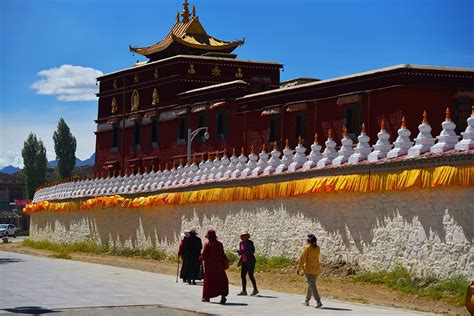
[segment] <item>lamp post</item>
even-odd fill
[[[209,139],[208,127],[200,127],[193,131],[192,130],[191,128],[188,128],[187,141],[187,163],[188,165],[191,164],[191,145],[193,140],[197,135],[200,132],[204,130],[205,130],[204,137],[205,140]]]

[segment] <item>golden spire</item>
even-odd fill
[[[209,160],[213,159],[211,158],[211,154],[208,150],[207,154],[208,160]]]
[[[401,128],[406,128],[407,127],[406,123],[406,119],[405,116],[402,116],[402,121]]]
[[[289,148],[289,142],[288,137],[285,142],[285,148]]]
[[[427,115],[426,109],[425,111],[424,109],[423,116],[422,124],[428,124]]]
[[[361,132],[361,134],[366,134],[366,128],[365,123],[362,123]]]
[[[333,138],[333,133],[332,129],[329,129],[328,134],[328,138],[327,136],[328,140],[332,140]]]
[[[224,146],[223,152],[223,156],[227,156],[227,150]]]
[[[318,136],[317,131],[314,135],[314,144],[318,144]]]
[[[180,14],[178,10],[176,13],[176,21],[177,23],[180,22]]]
[[[471,114],[471,116],[474,116],[474,105],[472,105]]]
[[[251,154],[252,154],[256,153],[254,151],[254,145],[251,145]]]
[[[382,119],[380,125],[380,129],[381,131],[385,131],[385,122],[383,118]]]
[[[262,145],[262,152],[266,152],[266,145],[264,142]]]
[[[245,151],[244,146],[242,146],[241,151],[241,155],[245,155]]]
[[[194,4],[192,7],[192,18],[195,18],[196,16],[196,9]]]
[[[346,127],[344,125],[343,129],[343,133],[342,134],[345,139],[348,135],[348,131]]]
[[[166,162],[165,165],[165,170],[169,169],[168,168],[168,162]]]
[[[446,110],[446,114],[445,121],[451,121],[451,112],[449,107],[447,107]]]
[[[186,0],[184,0],[183,6],[183,10],[181,14],[182,18],[183,16],[182,22],[184,23],[188,23],[189,21],[190,14],[189,12],[188,1]]]
[[[158,165],[158,170],[161,171],[162,171],[162,166],[160,162]]]
[[[298,138],[298,144],[301,145],[302,143],[302,139],[300,135]]]
[[[232,152],[232,156],[235,157],[236,157],[236,152],[235,147],[233,147]]]

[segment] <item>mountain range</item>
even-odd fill
[[[93,166],[95,163],[95,153],[94,153],[87,159],[83,160],[76,158],[76,165],[77,167],[84,166],[88,166],[86,165]],[[0,168],[0,172],[10,174],[12,174],[22,169],[11,165],[8,166],[6,166],[1,169]],[[57,165],[57,160],[53,160],[48,162],[48,168],[55,168]]]

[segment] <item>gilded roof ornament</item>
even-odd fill
[[[235,77],[238,78],[243,78],[243,73],[241,68],[239,66],[236,73],[235,72]]]
[[[139,108],[139,94],[137,90],[135,89],[132,94],[131,101],[131,111],[137,111]]]
[[[159,103],[159,96],[158,92],[156,88],[154,88],[152,95],[152,105],[155,106]]]
[[[159,78],[159,75],[157,67],[154,72],[154,78],[157,79]]]
[[[192,62],[189,66],[188,70],[188,74],[195,74],[196,72],[195,67],[193,63]]]
[[[196,8],[194,4],[192,7],[192,18],[195,18],[196,16]]]
[[[446,121],[451,121],[451,112],[449,107],[447,107],[446,112],[445,122]]]
[[[221,76],[221,71],[218,67],[217,65],[211,70],[211,74],[214,76]]]
[[[407,127],[406,123],[406,119],[404,115],[402,118],[402,122],[401,126],[402,128],[406,128]]]
[[[182,18],[182,23],[188,23],[189,21],[190,14],[189,12],[188,1],[186,0],[184,0],[183,6],[183,10],[181,14]]]
[[[422,124],[426,124],[428,123],[427,114],[426,110],[424,110],[423,115],[423,117]]]
[[[118,104],[115,97],[112,99],[111,108],[111,113],[113,114],[117,112],[118,110]]]

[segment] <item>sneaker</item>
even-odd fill
[[[224,305],[226,303],[227,299],[224,297],[222,297],[220,301],[220,304]]]
[[[321,305],[323,305],[321,301],[318,301],[316,306],[315,307],[315,308],[319,308],[323,306]]]
[[[253,290],[253,293],[252,291],[251,296],[254,296],[258,294],[260,292],[257,290]]]
[[[303,304],[305,306],[309,306],[309,302],[308,301],[304,301]]]
[[[245,291],[242,291],[236,295],[240,296],[247,296],[247,292]]]

